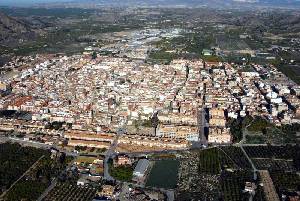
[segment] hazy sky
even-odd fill
[[[23,5],[28,5],[38,3],[53,2],[57,2],[64,1],[66,0],[0,0],[0,5],[18,6]]]

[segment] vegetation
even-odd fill
[[[59,175],[61,171],[65,168],[67,163],[69,162],[69,158],[64,155],[66,154],[59,154],[53,159],[50,158],[50,152],[48,151],[31,147],[23,147],[17,144],[4,143],[6,144],[0,144],[0,177],[1,187],[4,191],[6,189],[14,182],[19,178],[21,178],[6,193],[4,199],[7,200],[17,200],[15,201],[24,200],[36,200],[40,195],[48,186],[53,178]]]
[[[300,175],[295,172],[274,171],[273,171],[271,172],[270,173],[271,177],[278,193],[281,194],[285,192],[294,192],[299,191],[300,185],[299,187],[300,181]]]
[[[61,157],[65,155],[62,155],[56,159],[51,159],[49,155],[45,155],[40,161],[38,161],[37,165],[31,169],[28,174],[27,174],[10,189],[6,195],[5,199],[14,201],[25,200],[36,200],[45,190],[50,184],[53,178],[58,176],[62,170],[64,170],[66,166],[68,161],[66,157]]]
[[[176,155],[172,154],[164,153],[160,153],[162,154],[154,154],[150,156],[151,158],[156,159],[175,159],[176,157]]]
[[[285,74],[285,75],[298,84],[300,84],[300,77],[299,70],[297,66],[286,65],[282,64],[283,65],[277,65],[278,70]]]
[[[247,134],[246,139],[247,144],[261,144],[265,143],[265,139],[264,136],[258,135],[248,135]]]
[[[219,57],[214,55],[210,55],[212,56],[202,56],[202,59],[207,62],[221,62],[222,60],[223,59]]]
[[[230,157],[230,159],[238,168],[239,169],[251,169],[251,165],[246,157],[242,151],[241,148],[233,146],[225,146],[227,147],[222,147],[220,148],[224,153],[227,157]]]
[[[50,122],[52,123],[48,123],[45,127],[47,129],[53,129],[57,130],[61,129],[63,124],[65,123],[62,122]]]
[[[231,133],[233,137],[233,142],[240,142],[243,137],[243,131],[246,135],[246,143],[251,144],[260,144],[269,143],[273,144],[292,143],[299,143],[299,139],[297,139],[297,134],[300,130],[300,124],[285,125],[277,127],[262,117],[257,116],[255,117],[247,116],[244,118],[233,119],[229,118],[227,125],[230,129]]]
[[[256,116],[247,129],[252,132],[261,132],[265,130],[266,130],[267,126],[268,127],[274,126],[265,119],[261,117],[257,116]]]
[[[253,177],[253,173],[250,171],[238,171],[232,172],[224,171],[221,175],[220,181],[220,185],[222,196],[224,200],[225,201],[237,201],[248,200],[249,194],[245,193],[243,193],[243,190],[245,186],[245,182],[251,182]]]
[[[231,133],[233,138],[233,142],[238,142],[242,140],[243,135],[242,120],[240,119],[229,119],[228,124],[229,129],[230,127],[230,131]]]
[[[111,176],[118,180],[123,181],[130,182],[132,180],[133,174],[133,167],[131,166],[121,166],[115,167],[113,166],[113,162],[111,159],[109,162],[109,172]]]
[[[265,120],[261,121],[259,122],[256,121],[253,126],[249,126],[248,130],[256,133],[249,133],[246,137],[246,139],[247,143],[251,144],[264,143],[276,144],[293,143],[299,143],[299,140],[296,133],[300,131],[300,125],[296,123],[294,124],[288,125],[284,125],[276,127],[275,125],[269,123]]]
[[[286,159],[292,159],[298,154],[300,149],[299,145],[295,146],[287,145],[285,146],[244,146],[244,148],[250,158],[267,158]]]
[[[4,143],[6,144],[0,144],[0,189],[4,190],[9,188],[12,183],[18,179],[21,175],[27,171],[29,167],[33,165],[41,156],[45,155],[49,155],[48,151],[43,150],[31,147],[23,147],[18,144]]]
[[[230,118],[228,121],[227,125],[230,129],[230,131],[233,137],[233,142],[238,142],[242,140],[243,136],[243,130],[250,124],[253,119],[251,116],[247,116],[244,118],[240,118],[236,119]]]
[[[96,59],[97,57],[97,53],[94,51],[92,54],[92,59]]]
[[[80,186],[75,185],[77,184],[72,184],[65,182],[67,183],[58,183],[47,195],[44,199],[44,201],[63,200],[72,200],[76,201],[87,200],[91,200],[94,198],[96,191],[96,189],[88,187]]]
[[[149,56],[150,59],[157,60],[161,61],[165,63],[169,63],[174,59],[178,57],[177,54],[168,52],[161,50],[159,51],[151,52]]]
[[[134,127],[137,128],[141,126],[143,127],[152,128],[150,127],[156,128],[159,122],[158,118],[156,117],[158,116],[152,116],[154,117],[144,120],[143,120],[139,118],[139,120],[134,120],[133,123]]]
[[[204,150],[200,152],[199,153],[199,158],[198,171],[202,173],[218,174],[220,172],[221,168],[219,158],[219,153],[217,149],[210,149],[208,150]]]

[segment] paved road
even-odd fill
[[[38,201],[42,201],[49,193],[56,185],[58,183],[58,179],[56,176],[51,182],[50,186],[48,186],[48,187],[40,196],[37,200]],[[65,169],[68,169],[72,167],[73,161],[69,163]]]
[[[27,141],[22,139],[10,137],[1,137],[0,140],[0,142],[13,142],[18,143],[24,146],[29,146],[44,149],[49,149],[54,148],[60,151],[60,152],[64,152],[66,155],[70,156],[74,156],[74,157],[78,155],[77,153],[72,152],[62,149],[59,147],[55,145],[49,145],[42,143],[34,141]]]
[[[206,140],[205,134],[205,130],[204,130],[207,124],[206,119],[205,117],[206,113],[204,108],[201,108],[198,112],[198,121],[197,119],[198,123],[199,133],[199,137],[200,143],[206,146],[208,145],[207,138]]]
[[[57,182],[57,178],[53,179],[55,180],[52,180],[50,186],[41,194],[43,195],[39,195],[41,196],[36,200],[38,201],[42,201],[55,186],[56,186]]]
[[[117,132],[116,137],[110,147],[106,152],[105,154],[104,165],[104,178],[109,181],[115,181],[115,180],[111,175],[110,177],[109,171],[109,167],[108,163],[109,159],[113,157],[115,154],[116,156],[115,150],[118,143],[118,139],[120,135],[124,134],[124,130],[122,128],[118,128],[120,129]]]

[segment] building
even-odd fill
[[[103,189],[99,192],[96,193],[100,196],[102,196],[106,197],[111,198],[113,197],[114,189],[115,189],[114,186],[110,185],[103,185],[102,188]]]
[[[256,187],[255,183],[250,182],[246,182],[245,185],[245,189],[243,189],[247,192],[251,193],[255,192]]]
[[[81,179],[78,179],[77,184],[79,186],[84,186],[90,183],[87,179],[83,178],[79,178]]]
[[[75,140],[68,140],[68,146],[75,146],[73,147],[78,146],[84,147],[97,148],[106,148],[106,149],[110,147],[110,143],[106,142],[91,141]]]
[[[140,178],[144,177],[145,176],[148,169],[150,165],[150,164],[149,160],[145,159],[140,159],[142,160],[139,160],[133,172],[133,176]]]
[[[133,164],[132,163],[131,159],[127,156],[123,155],[119,155],[119,157],[118,155],[114,161],[114,167],[129,165]]]
[[[205,56],[209,56],[213,55],[214,52],[211,50],[207,49],[203,49],[202,54]]]
[[[232,139],[232,136],[230,135],[229,128],[209,128],[208,143],[215,144],[226,144],[231,143]]]
[[[161,137],[177,139],[184,139],[190,141],[198,141],[199,139],[199,135],[198,128],[194,126],[182,126],[164,125],[160,125],[157,131],[157,136]]]

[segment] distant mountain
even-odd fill
[[[13,18],[8,16],[5,14],[0,12],[0,33],[2,37],[6,34],[12,34],[16,33],[20,34],[29,31],[29,27],[25,24]]]
[[[162,6],[166,6],[166,7],[170,6],[174,7],[183,6],[191,7],[198,6],[221,7],[233,7],[246,6],[244,7],[253,6],[257,6],[280,7],[300,7],[300,0],[121,0],[123,1],[117,0],[84,0],[86,1],[80,0],[74,0],[70,2],[81,4],[91,4],[107,6]],[[73,4],[68,1],[68,5]]]
[[[0,44],[3,45],[7,45],[11,46],[20,42],[22,42],[22,40],[27,40],[36,36],[37,34],[37,30],[33,29],[30,24],[29,24],[24,21],[8,16],[0,11]]]

